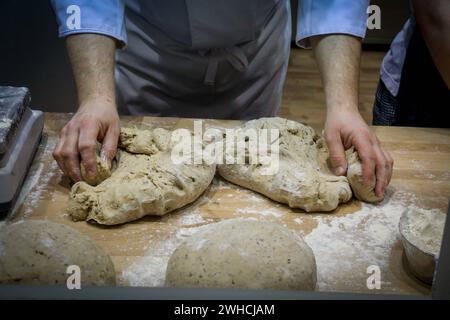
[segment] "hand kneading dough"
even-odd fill
[[[88,237],[67,226],[46,221],[25,221],[3,226],[0,230],[0,284],[65,285],[70,274],[66,273],[68,265],[76,265],[80,267],[81,275],[81,286],[90,285],[115,285],[115,270],[110,258],[94,245]]]
[[[159,128],[152,130],[143,130],[128,128],[122,128],[120,136],[119,147],[126,150],[119,150],[117,167],[110,177],[94,187],[84,182],[79,182],[73,185],[71,192],[68,211],[73,220],[93,220],[101,224],[110,225],[119,224],[138,219],[146,215],[162,215],[188,204],[197,199],[204,191],[213,179],[215,171],[215,165],[208,165],[174,164],[171,158],[171,151],[173,146],[171,142],[171,131]]]
[[[237,219],[239,220],[230,220],[206,226],[195,234],[184,241],[173,253],[168,263],[166,274],[166,285],[172,287],[238,288],[288,290],[314,290],[316,283],[316,266],[314,254],[310,248],[300,237],[284,227],[277,224],[259,221]]]
[[[353,148],[346,151],[348,166],[347,173],[347,177],[354,194],[357,199],[367,202],[373,203],[382,201],[385,197],[377,197],[374,190],[376,183],[376,179],[374,175],[369,185],[364,185],[363,180],[362,165],[358,155]]]
[[[96,155],[96,164],[97,174],[93,177],[88,176],[85,168],[83,164],[80,165],[81,176],[84,181],[90,185],[94,186],[99,184],[103,181],[111,176],[111,169],[108,164],[106,160],[107,159],[103,159],[98,155]]]
[[[330,211],[335,209],[339,204],[350,200],[352,193],[346,177],[334,175],[329,169],[327,165],[328,152],[322,139],[315,133],[313,129],[300,123],[280,118],[263,118],[247,122],[242,129],[279,129],[279,171],[274,175],[261,175],[262,166],[247,164],[224,164],[218,166],[219,175],[231,182],[260,193],[276,201],[288,204],[291,208],[301,208],[308,212],[313,211]]]

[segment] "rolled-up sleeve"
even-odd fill
[[[118,42],[120,46],[125,46],[127,41],[124,14],[124,0],[101,0],[97,1],[91,0],[51,0],[52,6],[55,12],[59,28],[58,27],[59,36],[64,37],[68,35],[79,33],[94,33],[106,35],[115,38]]]
[[[369,0],[299,0],[298,6],[297,25],[296,44],[305,48],[311,47],[309,38],[316,35],[335,34],[347,34],[362,38],[364,38],[366,32],[367,14],[367,9],[369,5]]]

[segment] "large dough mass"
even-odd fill
[[[160,128],[152,130],[142,130],[131,128],[122,128],[120,136],[117,165],[117,169],[112,172],[111,176],[94,187],[84,182],[79,182],[73,185],[71,192],[68,211],[73,220],[93,220],[101,224],[111,225],[123,223],[141,218],[146,215],[163,215],[192,202],[200,196],[212,181],[215,171],[215,165],[175,164],[171,158],[173,143],[171,139],[171,131]]]
[[[296,290],[314,290],[316,283],[316,265],[314,255],[312,251],[302,238],[281,225],[267,222],[236,219],[238,220],[230,220],[206,226],[183,242],[173,253],[168,263],[166,274],[166,285],[172,287],[240,288],[255,289]]]
[[[307,211],[330,211],[335,209],[339,204],[350,200],[352,193],[346,177],[334,175],[327,166],[328,153],[324,143],[312,128],[296,122],[280,118],[263,118],[247,122],[240,130],[257,129],[279,129],[279,171],[275,174],[265,175],[261,173],[264,167],[256,164],[227,164],[219,165],[218,170],[221,176],[229,181],[260,193],[276,201],[288,204],[291,208],[301,208]]]
[[[347,202],[352,196],[351,185],[360,199],[369,202],[375,202],[381,200],[374,195],[373,184],[368,187],[362,185],[361,179],[361,164],[354,153],[349,162],[350,166],[349,175],[350,181],[344,176],[337,176],[332,173],[328,165],[329,154],[324,140],[310,127],[297,122],[281,118],[263,118],[247,122],[240,130],[244,132],[249,129],[279,129],[279,170],[274,174],[262,174],[266,166],[257,164],[229,164],[225,163],[218,166],[218,172],[222,177],[231,182],[262,194],[276,201],[287,204],[293,208],[301,208],[308,212],[313,211],[332,211],[341,203]],[[249,154],[249,145],[246,145],[246,154]]]
[[[88,237],[67,226],[47,221],[34,221],[30,220],[3,226],[0,230],[0,284],[65,285],[68,278],[67,267],[73,265],[79,266],[81,273],[81,285],[115,285],[115,270],[110,258],[94,245]]]

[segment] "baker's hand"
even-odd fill
[[[357,151],[362,162],[363,174],[363,183],[368,185],[375,174],[376,180],[375,194],[380,197],[384,195],[385,189],[391,180],[393,165],[393,160],[390,154],[380,146],[380,142],[377,137],[371,130],[357,111],[349,111],[342,110],[327,115],[324,135],[330,154],[330,159],[331,165],[336,175],[344,175],[347,170],[347,163],[344,151],[354,146]]]
[[[76,182],[81,180],[80,167],[80,161],[84,166],[88,176],[93,177],[97,174],[96,163],[96,155],[97,141],[102,143],[102,148],[101,153],[110,163],[116,153],[120,127],[119,117],[114,103],[103,99],[90,102],[83,106],[81,106],[72,118],[64,127],[60,133],[60,138],[54,150],[53,155],[59,166],[63,172]]]

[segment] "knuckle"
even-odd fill
[[[363,163],[367,163],[372,162],[374,157],[370,154],[364,153],[360,153],[359,156],[361,160]]]
[[[332,153],[334,154],[330,154],[330,159],[338,161],[342,161],[345,160],[345,156],[339,153]]]
[[[64,159],[72,158],[75,154],[76,153],[71,150],[67,149],[64,149],[60,151],[60,157]]]
[[[60,157],[60,152],[55,150],[54,150],[52,154],[53,158],[58,161],[60,160],[61,156]]]
[[[82,165],[86,168],[92,168],[96,167],[96,162],[95,160],[87,159],[82,161]]]
[[[385,169],[387,165],[387,161],[383,158],[379,158],[381,159],[378,159],[378,165],[380,169],[380,170],[384,170]]]
[[[84,152],[87,151],[95,150],[96,146],[96,143],[94,142],[87,141],[83,142],[80,142],[78,146],[80,151]]]
[[[372,139],[372,135],[371,131],[364,127],[361,127],[355,130],[356,135],[367,139],[368,138]]]
[[[94,122],[92,121],[94,121],[92,117],[87,115],[82,115],[84,116],[81,116],[79,120],[80,126],[84,127],[89,126]]]
[[[77,125],[76,121],[72,120],[70,121],[69,121],[63,129],[63,131],[64,129],[66,134],[67,134],[74,130],[78,127],[78,123]]]
[[[387,163],[387,164],[389,167],[393,167],[394,163],[394,159],[390,158],[388,158]]]
[[[67,135],[68,129],[67,125],[65,126],[60,130],[59,137],[60,138],[65,137],[63,136]]]

